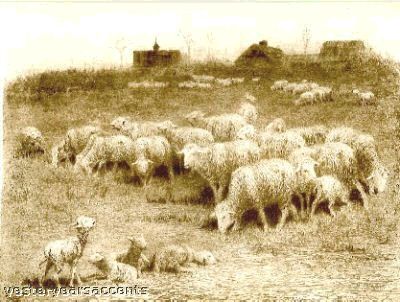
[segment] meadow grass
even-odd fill
[[[118,75],[107,72],[104,78],[122,79],[116,86],[104,80],[106,89],[90,86],[68,91],[62,89],[82,80],[73,72],[54,72],[55,77],[37,75],[36,80],[42,76],[46,79],[48,87],[55,87],[53,91],[44,90],[45,97],[38,98],[26,95],[26,87],[17,81],[10,86],[4,106],[4,166],[5,174],[2,210],[2,233],[1,254],[3,266],[0,272],[0,279],[16,285],[27,277],[42,274],[37,264],[43,259],[42,250],[46,242],[72,234],[68,226],[80,214],[97,218],[98,225],[91,235],[85,256],[95,251],[118,252],[127,247],[126,237],[133,233],[142,232],[149,243],[149,253],[165,243],[186,243],[198,248],[212,250],[219,257],[232,257],[231,252],[239,245],[245,245],[256,253],[278,254],[296,250],[378,253],[381,247],[394,245],[399,214],[398,139],[400,132],[399,96],[397,92],[397,82],[383,78],[378,81],[374,78],[369,80],[343,76],[336,78],[319,76],[309,77],[303,73],[287,75],[288,80],[310,79],[335,88],[334,102],[298,107],[292,104],[293,96],[270,91],[269,87],[277,78],[270,74],[256,74],[262,78],[258,83],[249,80],[254,74],[244,73],[246,83],[225,87],[217,87],[210,90],[194,89],[180,89],[174,85],[159,89],[127,89],[125,83],[151,77],[149,71],[118,71]],[[322,124],[332,127],[347,125],[372,134],[378,143],[378,151],[385,165],[391,172],[389,185],[385,193],[371,199],[371,208],[368,212],[358,204],[342,209],[335,218],[322,213],[305,222],[292,220],[280,232],[273,228],[264,234],[251,214],[246,227],[241,231],[225,236],[212,229],[202,227],[213,208],[209,188],[198,176],[191,174],[177,176],[171,184],[166,179],[156,178],[146,190],[122,175],[88,176],[73,173],[70,166],[55,168],[49,164],[50,153],[34,158],[19,158],[15,156],[16,135],[23,126],[34,126],[41,130],[46,139],[46,150],[59,141],[69,128],[94,123],[111,133],[110,121],[117,116],[129,116],[137,120],[170,120],[185,126],[184,115],[193,110],[202,110],[211,114],[235,111],[246,91],[256,96],[259,115],[257,126],[262,127],[277,116],[283,118],[290,127]],[[375,91],[380,100],[377,106],[360,106],[348,91],[355,85]],[[216,70],[197,67],[196,71],[221,76],[244,76],[238,69]],[[88,272],[92,269],[84,259],[80,263],[81,270]],[[25,79],[27,85],[33,87],[34,79]],[[72,75],[64,84],[65,75]],[[161,73],[172,77],[164,69]],[[94,72],[89,79],[98,77]]]

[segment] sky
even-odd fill
[[[64,69],[70,67],[101,67],[118,66],[120,62],[120,47],[125,46],[123,53],[123,63],[126,67],[132,64],[132,50],[151,48],[156,37],[162,49],[179,49],[186,53],[185,35],[191,37],[192,56],[203,60],[209,53],[215,58],[233,60],[251,44],[266,39],[271,46],[277,46],[288,52],[302,52],[302,31],[307,27],[310,31],[310,52],[318,52],[323,41],[342,39],[361,39],[380,53],[400,61],[400,3],[386,2],[354,2],[350,3],[336,2],[289,2],[283,3],[269,2],[257,3],[253,2],[185,3],[172,2],[164,3],[133,2],[93,3],[84,2],[30,3],[0,3],[0,60],[1,76],[10,79],[26,73],[49,69]]]

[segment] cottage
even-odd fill
[[[133,65],[136,67],[143,67],[164,66],[168,66],[178,64],[181,60],[181,54],[179,50],[160,50],[160,46],[157,44],[156,40],[152,50],[136,51],[133,52]]]
[[[252,45],[239,56],[235,62],[236,65],[244,65],[248,66],[261,65],[261,66],[266,65],[277,65],[281,64],[284,54],[281,49],[268,46],[267,40],[264,40]]]

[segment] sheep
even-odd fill
[[[248,124],[240,129],[239,130],[236,135],[234,139],[235,140],[254,140],[257,134],[257,132],[256,128],[252,125]]]
[[[217,83],[223,86],[228,87],[226,86],[231,86],[233,82],[231,78],[222,79],[218,78],[215,79],[216,83]]]
[[[192,75],[193,80],[199,82],[210,82],[214,81],[215,77],[214,76],[204,75]]]
[[[251,124],[251,123],[255,123],[258,118],[258,112],[256,107],[252,104],[248,102],[242,102],[237,112],[237,113],[243,117],[244,117],[245,121]]]
[[[168,86],[170,84],[166,82],[158,82],[151,80],[150,81],[134,82],[129,82],[128,84],[128,88],[164,88]]]
[[[156,252],[152,258],[150,267],[153,271],[158,273],[163,271],[168,272],[173,272],[178,273],[184,270],[182,266],[186,266],[190,263],[195,263],[203,265],[211,265],[216,263],[216,260],[213,254],[209,251],[195,251],[187,245],[167,245],[161,249]]]
[[[376,99],[375,94],[369,91],[367,92],[358,92],[357,94],[359,101],[360,104],[363,105],[367,105],[376,103]]]
[[[100,169],[103,164],[110,163],[119,163],[124,162],[132,168],[131,164],[137,160],[137,156],[134,141],[129,137],[122,135],[115,135],[106,137],[98,136],[92,136],[84,150],[78,155],[74,169],[76,173],[82,168],[87,174],[92,174],[96,165]]]
[[[322,86],[315,88],[312,90],[311,90],[314,94],[317,101],[324,102],[328,102],[333,100],[332,95],[332,89],[329,87]]]
[[[303,105],[312,104],[316,102],[316,95],[315,93],[311,91],[307,91],[300,94],[299,98],[293,101],[294,105],[298,105],[296,106]]]
[[[283,88],[283,91],[287,93],[292,93],[295,88],[296,88],[298,84],[296,83],[290,83],[286,84]]]
[[[132,164],[134,170],[141,180],[142,184],[146,186],[156,167],[165,166],[168,170],[169,178],[171,181],[174,177],[172,164],[173,156],[171,146],[167,139],[162,136],[150,136],[146,137],[141,137],[137,139],[133,142],[134,152],[136,159]]]
[[[282,90],[289,84],[287,80],[277,80],[279,81],[275,81],[273,85],[269,88],[274,91],[275,90]]]
[[[243,83],[244,82],[244,78],[231,78],[232,83],[234,84]]]
[[[140,278],[144,268],[149,267],[150,263],[146,256],[142,253],[147,247],[147,243],[144,238],[142,233],[138,236],[132,236],[127,239],[131,242],[129,249],[125,252],[115,256],[115,260],[118,262],[127,264],[132,266],[137,269],[137,277]]]
[[[263,158],[287,158],[293,150],[303,147],[307,144],[306,143],[302,136],[296,133],[290,132],[276,133],[262,132],[257,134],[254,140],[260,148],[261,156]]]
[[[328,207],[332,216],[336,215],[334,208],[336,202],[340,201],[348,206],[349,202],[349,192],[346,188],[335,176],[331,175],[325,175],[318,177],[314,180],[314,192],[315,198],[312,206],[310,215],[313,215],[318,207],[321,203],[327,200],[328,202]]]
[[[220,141],[229,141],[233,139],[236,135],[239,129],[243,127],[248,124],[245,118],[238,114],[224,114],[207,117],[206,118],[204,113],[200,111],[194,111],[190,113],[184,118],[194,127],[199,127],[207,130],[211,132],[215,140]]]
[[[297,84],[293,89],[291,92],[293,93],[291,94],[301,94],[303,93],[311,90],[308,84],[306,83],[300,83],[302,84]]]
[[[84,216],[79,216],[73,225],[78,233],[77,235],[63,240],[57,240],[49,242],[44,249],[45,260],[40,263],[39,266],[46,263],[45,271],[40,283],[43,284],[50,269],[54,267],[56,269],[55,278],[56,286],[60,287],[59,277],[58,276],[62,269],[65,263],[68,263],[71,268],[70,282],[69,286],[73,286],[75,276],[79,285],[81,282],[79,275],[76,270],[77,264],[83,253],[85,247],[87,243],[87,239],[90,231],[95,227],[96,220],[90,217]]]
[[[41,132],[37,128],[33,127],[24,127],[20,132],[17,137],[17,145],[18,143],[17,151],[19,155],[25,156],[29,156],[37,154],[43,154],[45,149],[44,148],[44,139]]]
[[[198,173],[203,178],[208,181],[214,195],[214,202],[217,203],[222,199],[227,188],[233,171],[240,166],[255,162],[260,159],[260,148],[253,142],[245,140],[238,140],[229,142],[212,144],[208,147],[201,147],[191,144],[186,146],[182,151],[184,158],[184,165],[186,169],[191,169]]]
[[[106,257],[100,253],[95,253],[89,257],[89,262],[96,266],[105,276],[106,279],[116,283],[117,284],[121,283],[125,283],[132,284],[137,281],[138,275],[137,269],[130,265],[123,263],[118,262],[111,258]]]
[[[260,81],[260,77],[253,77],[252,80],[254,82],[259,82]]]
[[[184,82],[180,82],[178,85],[179,88],[205,88],[209,89],[213,87],[212,86],[211,83],[196,82],[190,81],[186,81]]]
[[[287,127],[285,121],[281,118],[276,118],[270,122],[265,128],[264,131],[267,132],[276,132],[281,133],[286,131]]]
[[[233,225],[235,231],[240,227],[241,219],[244,212],[250,209],[257,209],[259,217],[263,224],[264,231],[266,230],[267,222],[264,211],[264,208],[269,205],[277,204],[282,212],[282,217],[277,229],[280,229],[284,225],[291,209],[293,209],[293,205],[291,205],[291,198],[294,191],[295,181],[294,167],[287,161],[280,159],[272,159],[270,160],[262,160],[252,165],[242,166],[233,172],[228,194],[227,198],[215,207],[215,214],[217,218],[219,232],[224,233]]]
[[[95,126],[88,125],[78,128],[74,128],[68,130],[65,137],[63,141],[52,148],[52,165],[58,167],[59,163],[67,160],[74,164],[76,160],[76,156],[83,151],[92,135],[99,134],[101,130],[100,128]]]
[[[304,127],[292,128],[287,130],[287,132],[293,132],[298,134],[302,136],[304,139],[307,145],[311,145],[324,143],[329,130],[326,126],[322,125],[314,125],[312,126]]]
[[[201,128],[189,127],[177,127],[179,128],[166,129],[164,134],[166,138],[167,138],[171,145],[173,158],[173,162],[177,164],[180,172],[184,171],[183,170],[183,158],[180,153],[184,146],[188,144],[192,143],[196,144],[200,146],[207,146],[214,142],[214,138],[210,131]]]

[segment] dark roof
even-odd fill
[[[261,43],[257,44],[254,44],[249,47],[238,57],[235,63],[246,63],[250,61],[262,61],[270,63],[276,63],[280,62],[284,54],[282,50],[278,48],[270,47],[265,43]],[[265,41],[260,41],[263,42]]]

